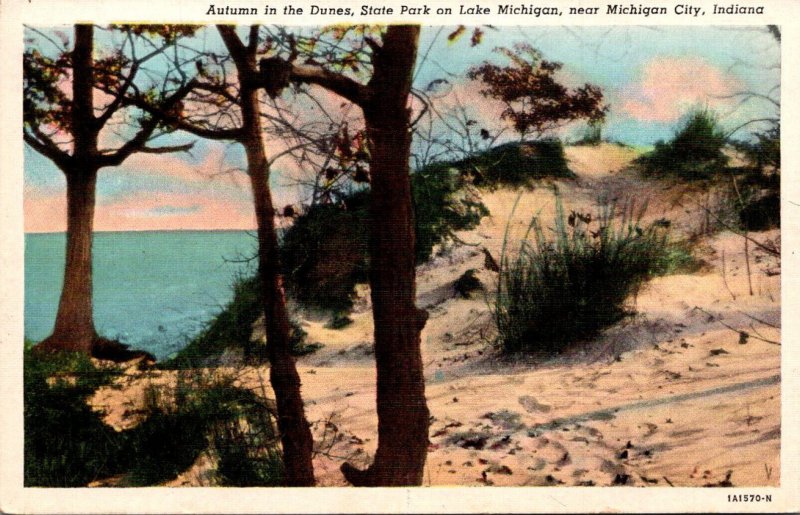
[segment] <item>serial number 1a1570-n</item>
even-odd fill
[[[772,498],[771,494],[767,494],[763,495],[759,494],[728,494],[727,497],[728,502],[772,502]]]

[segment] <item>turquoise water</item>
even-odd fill
[[[231,284],[237,273],[252,272],[255,265],[230,261],[253,255],[256,242],[253,234],[242,231],[175,231],[171,232],[104,232],[94,234],[93,254],[94,321],[99,334],[151,352],[161,359],[177,351],[232,297]],[[53,327],[62,284],[65,250],[65,233],[52,234],[26,234],[25,239],[25,338],[38,341],[49,335]]]

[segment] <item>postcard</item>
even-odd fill
[[[0,331],[2,362],[0,509],[9,513],[262,513],[793,512],[800,509],[796,335],[798,213],[797,151],[800,5],[792,1],[607,3],[596,0],[557,2],[285,2],[13,0],[0,5],[3,63],[0,195]]]

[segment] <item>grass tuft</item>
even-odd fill
[[[647,206],[636,207],[631,201],[619,207],[613,204],[602,207],[598,215],[593,217],[586,213],[565,214],[560,199],[556,196],[556,216],[551,238],[535,216],[515,258],[511,258],[504,249],[494,310],[500,343],[506,353],[531,352],[558,353],[574,342],[591,336],[622,319],[629,311],[626,301],[637,293],[647,279],[686,267],[690,259],[682,249],[671,244],[666,229],[655,224],[643,225],[641,220]]]

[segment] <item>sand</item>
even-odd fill
[[[744,238],[729,231],[703,235],[708,197],[684,184],[644,181],[626,169],[636,152],[617,145],[567,148],[567,155],[577,179],[542,183],[522,192],[503,189],[481,194],[491,213],[477,229],[459,234],[461,240],[478,246],[453,245],[418,269],[418,305],[431,313],[422,335],[427,397],[432,419],[424,485],[564,486],[739,486],[778,485],[780,476],[780,260],[749,243],[750,275],[746,267]],[[523,234],[532,216],[538,214],[545,226],[553,216],[553,184],[557,186],[566,208],[593,212],[599,200],[631,196],[650,202],[646,219],[668,218],[675,235],[694,238],[705,266],[697,273],[656,278],[632,302],[637,314],[578,349],[554,358],[507,359],[493,346],[494,328],[489,305],[497,275],[485,268],[480,246],[499,257],[507,224],[512,245]],[[307,414],[316,440],[315,469],[320,486],[345,486],[339,467],[346,460],[365,466],[376,449],[375,379],[368,288],[361,287],[352,325],[340,330],[324,329],[324,320],[303,320],[309,342],[324,343],[322,350],[298,360]],[[175,372],[131,370],[110,386],[100,389],[90,401],[110,425],[120,430],[136,424],[147,384],[174,384]],[[207,373],[236,374],[238,384],[269,394],[266,368],[222,368]],[[467,269],[476,269],[486,289],[465,300],[453,292],[452,283]],[[194,467],[168,485],[208,485],[210,458],[203,454]],[[780,243],[780,232],[751,233],[755,241]],[[518,196],[516,212],[509,214]]]

